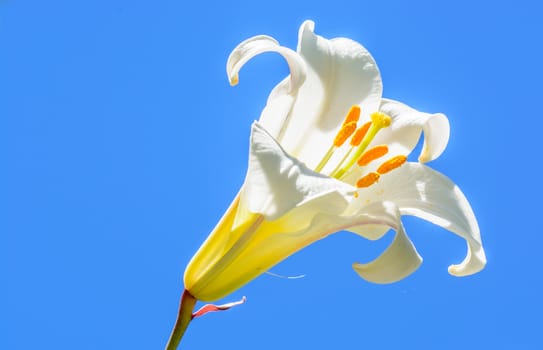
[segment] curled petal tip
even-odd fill
[[[430,161],[431,159],[431,158],[426,150],[423,150],[422,154],[418,157],[418,161],[421,163],[425,163]]]
[[[242,41],[231,53],[228,58],[226,67],[227,75],[229,76],[231,85],[236,85],[238,81],[238,73],[245,64],[254,57],[265,52],[276,52],[283,56],[288,63],[291,75],[289,93],[295,93],[304,82],[306,77],[306,70],[305,63],[301,56],[296,52],[286,47],[281,46],[274,38],[263,35],[258,35]]]
[[[476,261],[472,262],[469,266],[464,266],[463,264],[455,265],[449,265],[448,270],[449,274],[450,274],[457,277],[462,277],[472,275],[481,271],[486,265],[486,260],[482,261],[481,259],[480,261]]]
[[[458,276],[458,269],[456,265],[450,265],[448,268],[448,273],[455,276]]]
[[[236,86],[239,82],[239,77],[237,74],[231,77],[230,78],[230,85],[232,86]]]
[[[457,265],[450,265],[448,268],[448,273],[454,276],[458,277],[462,277],[473,274],[475,272],[470,273],[465,271]]]

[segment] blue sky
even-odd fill
[[[461,279],[447,275],[447,265],[460,261],[466,252],[463,240],[435,226],[410,217],[403,220],[425,263],[408,279],[392,285],[374,285],[361,280],[350,268],[352,261],[369,261],[391,241],[369,242],[344,232],[334,235],[302,251],[271,270],[282,275],[306,275],[305,279],[289,280],[263,275],[224,300],[231,301],[246,295],[249,302],[236,309],[199,318],[190,326],[181,349],[299,349],[390,349],[398,347],[424,349],[543,348],[540,332],[542,307],[541,232],[538,222],[541,193],[538,149],[543,124],[536,104],[542,99],[541,7],[534,1],[310,1],[238,1],[207,3],[172,1],[5,1],[0,6],[0,349],[159,349],[164,346],[175,318],[186,264],[229,204],[244,179],[250,122],[257,118],[271,88],[288,73],[279,55],[263,55],[243,68],[239,87],[230,88],[225,72],[226,57],[239,41],[256,34],[270,34],[287,46],[296,46],[298,26],[306,19],[314,19],[317,33],[326,37],[347,36],[364,44],[374,56],[382,72],[385,96],[401,100],[421,110],[448,114],[452,130],[448,150],[431,166],[452,178],[464,190],[478,218],[489,263],[482,273]]]

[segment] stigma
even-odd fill
[[[391,117],[384,113],[380,112],[375,112],[370,115],[371,120],[373,124],[374,125],[380,129],[386,127],[390,126],[391,122],[392,122]]]

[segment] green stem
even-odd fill
[[[176,322],[173,329],[165,349],[168,350],[176,350],[188,326],[192,319],[192,313],[197,300],[185,289],[181,298],[179,310]]]

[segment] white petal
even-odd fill
[[[388,221],[390,227],[396,229],[396,235],[393,241],[387,249],[377,258],[371,262],[363,264],[359,263],[353,263],[353,269],[363,278],[374,283],[392,283],[400,280],[406,277],[415,271],[422,263],[422,259],[411,241],[406,234],[402,223],[401,223],[399,210],[393,203],[375,203],[369,211],[375,212],[377,208],[377,215],[381,216],[383,221]]]
[[[266,52],[276,52],[282,55],[286,60],[289,66],[291,79],[289,86],[288,93],[295,93],[305,80],[305,64],[298,54],[294,51],[286,47],[281,46],[274,38],[263,35],[259,35],[248,39],[240,43],[231,53],[227,61],[227,74],[232,85],[238,84],[238,74],[241,67],[256,55]]]
[[[358,43],[346,38],[326,39],[314,34],[314,22],[307,21],[300,27],[298,48],[298,52],[307,65],[307,77],[305,82],[300,88],[292,105],[288,106],[289,114],[285,119],[287,123],[277,135],[277,139],[288,152],[313,168],[319,161],[333,141],[334,136],[351,106],[355,104],[361,104],[363,113],[367,114],[378,109],[382,91],[381,79],[376,63],[368,51]],[[282,111],[287,110],[285,101],[279,98],[288,92],[282,82],[275,88],[269,101],[261,116],[261,120],[266,121],[276,117],[278,110]]]
[[[374,201],[392,201],[399,207],[401,215],[413,215],[429,221],[446,229],[458,235],[466,240],[468,248],[467,256],[461,264],[450,266],[449,271],[452,275],[461,276],[472,274],[481,270],[486,263],[485,254],[482,245],[478,224],[469,203],[459,188],[447,177],[419,163],[407,163],[401,167],[381,177],[379,182],[367,188],[359,190],[359,198]],[[355,201],[351,206],[363,201]]]
[[[290,113],[299,88],[304,82],[306,78],[306,68],[305,63],[298,53],[286,47],[280,45],[274,38],[264,35],[259,35],[241,42],[231,53],[226,64],[226,71],[230,80],[230,84],[235,85],[238,83],[238,73],[242,66],[255,56],[265,52],[277,52],[285,58],[290,69],[290,75],[281,82],[274,90],[268,99],[268,107],[260,118],[262,124],[276,139],[285,125],[286,120]]]
[[[422,261],[415,248],[405,233],[401,223],[398,209],[392,202],[382,203],[374,203],[364,208],[364,212],[348,216],[339,215],[327,212],[327,206],[321,201],[321,208],[309,208],[305,206],[300,206],[278,220],[272,228],[275,233],[266,244],[269,246],[274,245],[278,248],[293,245],[301,248],[333,233],[352,227],[363,227],[363,225],[376,226],[386,226],[397,231],[395,239],[388,249],[374,261],[366,264],[354,263],[353,268],[362,278],[375,283],[391,283],[406,277],[417,269]],[[294,226],[290,224],[297,220],[302,220],[303,217],[303,226]]]
[[[367,225],[351,227],[347,231],[357,234],[364,238],[371,240],[377,240],[384,236],[390,229],[390,227],[382,225],[371,225]]]
[[[423,148],[419,157],[419,162],[427,162],[436,159],[445,149],[448,142],[450,129],[447,117],[442,113],[431,114],[420,112],[400,102],[388,99],[383,99],[379,110],[391,116],[393,120],[391,126],[379,132],[372,144],[388,144],[391,155],[403,154],[406,155],[410,153],[416,145],[423,130],[425,135]]]
[[[240,43],[231,53],[227,61],[227,72],[231,85],[236,85],[238,82],[238,73],[242,66],[252,58],[257,55],[266,52],[276,52],[282,55],[286,60],[289,66],[290,71],[290,75],[279,84],[276,87],[269,96],[267,106],[262,113],[260,118],[260,122],[273,137],[278,138],[286,124],[286,120],[290,114],[294,102],[299,88],[304,82],[306,78],[306,64],[297,52],[282,46],[273,38],[262,34],[248,39]]]
[[[245,204],[250,212],[264,214],[267,220],[273,221],[297,206],[305,203],[332,192],[338,193],[343,199],[345,207],[354,193],[354,188],[337,180],[312,171],[299,161],[288,155],[264,129],[259,123],[255,122],[252,127],[249,165],[241,196],[241,203]]]
[[[276,139],[279,140],[284,133],[288,124],[287,122],[297,97],[297,93],[289,93],[290,86],[289,77],[287,77],[273,89],[268,98],[266,107],[262,111],[258,122]]]
[[[351,219],[341,218],[340,215],[344,210],[348,204],[344,196],[339,193],[335,192],[329,192],[320,196],[307,201],[291,210],[285,215],[274,221],[267,224],[277,233],[288,233],[292,235],[299,235],[301,231],[306,237],[303,239],[307,239],[308,235],[315,235],[320,238],[322,238],[323,227],[338,226],[349,226]],[[342,230],[338,228],[339,229],[325,230],[327,234]],[[322,225],[321,221],[329,221]],[[311,226],[312,230],[308,230]]]

